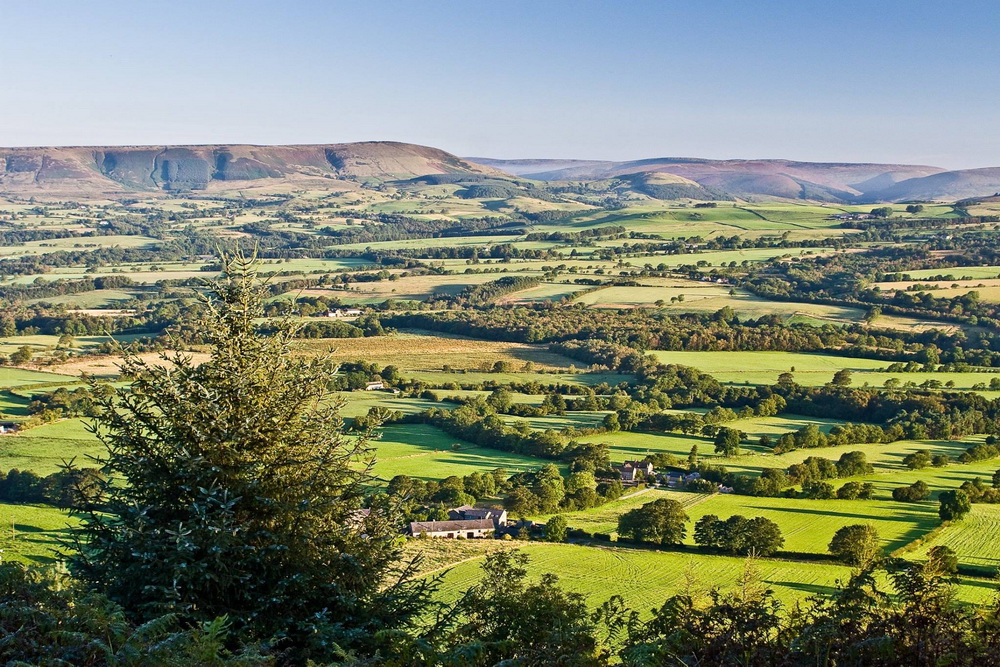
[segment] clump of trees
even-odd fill
[[[971,501],[967,493],[962,489],[943,491],[939,496],[939,515],[942,521],[961,521],[971,509]]]
[[[923,480],[919,480],[908,486],[904,486],[893,489],[892,494],[893,499],[897,501],[908,502],[919,502],[925,500],[930,497],[931,493],[930,487]]]
[[[774,521],[763,517],[757,517],[750,519],[740,515],[734,515],[723,521],[717,515],[705,515],[695,523],[694,538],[698,545],[736,555],[748,555],[752,553],[762,556],[768,556],[781,549],[785,543],[779,527]]]
[[[619,517],[617,533],[622,538],[662,545],[678,545],[683,542],[686,532],[686,524],[689,518],[680,503],[675,500],[661,498],[624,513]]]
[[[855,524],[842,527],[834,535],[828,547],[830,553],[849,565],[866,567],[880,559],[883,555],[881,543],[876,529],[870,524]]]

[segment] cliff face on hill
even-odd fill
[[[90,194],[111,193],[126,190],[200,190],[221,182],[246,182],[264,179],[295,181],[323,179],[380,180],[406,179],[433,174],[503,175],[493,169],[472,163],[435,148],[392,142],[365,142],[345,144],[281,146],[222,145],[200,146],[70,147],[0,149],[0,192],[20,193],[55,192]]]

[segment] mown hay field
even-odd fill
[[[0,560],[6,561],[10,560],[33,564],[46,564],[55,561],[55,552],[60,549],[60,540],[65,540],[69,538],[70,527],[79,523],[64,511],[53,506],[43,505],[0,503]]]
[[[745,558],[615,547],[603,547],[568,544],[514,543],[530,557],[528,572],[530,577],[536,579],[546,573],[556,573],[565,589],[582,593],[590,606],[595,607],[614,595],[621,595],[627,603],[646,617],[669,596],[693,587],[696,592],[705,593],[712,589],[733,589],[748,563]],[[817,594],[829,594],[835,591],[839,581],[847,581],[851,568],[832,562],[806,562],[772,559],[753,561],[752,566],[761,580],[786,605]],[[460,554],[464,560],[444,572],[438,598],[451,601],[480,580],[482,559],[475,556],[471,546]],[[990,581],[961,578],[955,591],[958,601],[980,603],[990,600],[995,593],[996,585]],[[449,547],[427,539],[410,548],[430,551]],[[498,548],[496,541],[471,541],[482,545],[483,554]]]
[[[388,426],[382,429],[382,437],[373,443],[376,460],[374,473],[385,482],[397,475],[406,475],[426,480],[439,480],[452,475],[462,476],[477,472],[488,472],[498,468],[505,468],[510,475],[519,470],[539,468],[548,461],[479,447],[454,437],[430,425],[418,424]]]
[[[962,521],[954,522],[932,537],[908,554],[906,558],[926,558],[929,550],[936,546],[946,546],[957,552],[959,564],[995,570],[1000,566],[1000,553],[997,548],[997,538],[1000,533],[1000,505],[974,504],[972,510]]]

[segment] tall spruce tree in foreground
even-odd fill
[[[227,616],[243,640],[270,642],[291,659],[330,658],[344,652],[372,653],[377,633],[405,629],[413,615],[421,612],[428,590],[410,581],[411,567],[400,565],[401,541],[392,506],[375,507],[366,518],[359,514],[366,486],[372,482],[369,434],[345,438],[338,404],[330,404],[327,386],[336,369],[329,359],[293,356],[294,327],[284,322],[265,333],[260,330],[264,287],[256,280],[253,262],[242,257],[228,259],[226,275],[213,285],[206,300],[208,314],[202,326],[211,357],[198,365],[187,354],[175,353],[154,364],[128,353],[121,368],[129,386],[102,390],[95,432],[108,449],[101,462],[108,479],[104,512],[86,511],[71,564],[75,574],[104,592],[138,621],[170,613],[194,622]]]

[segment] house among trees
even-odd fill
[[[651,478],[655,473],[652,463],[648,461],[626,461],[620,466],[615,466],[614,469],[619,473],[622,482],[625,486],[638,484],[642,480]]]
[[[492,519],[472,519],[466,520],[410,522],[410,533],[413,537],[446,538],[453,539],[460,538],[473,539],[494,537],[496,532],[496,525]]]
[[[339,318],[357,316],[361,315],[362,313],[361,309],[352,308],[342,309],[338,308],[333,310],[327,311],[326,317],[333,318]]]
[[[690,482],[701,478],[700,472],[692,472],[688,473],[684,471],[674,470],[670,470],[664,475],[664,479],[668,488],[678,488],[683,486]]]
[[[15,432],[18,430],[18,423],[11,421],[0,421],[0,434],[7,434]]]
[[[481,509],[466,505],[448,511],[449,521],[410,522],[410,534],[414,537],[426,536],[431,538],[466,539],[489,538],[495,537],[498,531],[502,531],[507,527],[508,519],[506,510],[488,509]]]
[[[385,384],[381,381],[374,381],[370,382],[366,382],[365,391],[380,390],[385,389]]]
[[[829,216],[829,219],[845,221],[867,220],[874,219],[876,216],[870,213],[843,213],[841,214],[836,214]]]
[[[490,519],[494,521],[498,530],[507,525],[508,519],[508,514],[506,510],[489,508],[485,509],[476,508],[468,504],[448,511],[449,519],[456,520]]]

